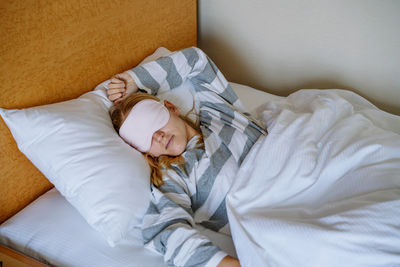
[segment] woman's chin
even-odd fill
[[[185,151],[186,147],[187,146],[180,146],[176,148],[174,152],[174,156],[178,156],[180,155]]]

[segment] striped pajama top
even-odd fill
[[[204,236],[198,233],[193,227],[196,223],[215,231],[230,234],[225,202],[226,195],[242,161],[259,137],[265,132],[242,112],[243,108],[238,98],[222,74],[211,60],[199,48],[191,47],[134,68],[128,71],[137,83],[138,87],[145,90],[154,95],[162,91],[175,89],[188,79],[193,85],[196,104],[199,108],[200,127],[204,142],[204,148],[197,146],[197,137],[192,138],[188,143],[185,151],[182,155],[185,160],[185,164],[180,166],[174,165],[170,168],[163,171],[164,184],[158,188],[151,186],[152,200],[143,220],[142,231],[145,246],[162,254],[166,263],[173,266],[216,266],[227,254],[214,245]]]

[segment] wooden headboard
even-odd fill
[[[173,50],[197,45],[196,0],[114,0],[110,1],[94,0],[2,0],[0,4],[0,108],[22,108],[52,103],[75,98],[83,93],[91,90],[98,84],[113,75],[134,66],[160,46]],[[48,181],[19,150],[7,126],[0,119],[0,223],[10,217],[52,187]]]

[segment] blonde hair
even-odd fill
[[[124,121],[133,107],[142,100],[149,99],[160,101],[160,99],[152,95],[144,93],[134,93],[129,96],[122,101],[114,105],[110,110],[111,119],[114,127],[117,132],[118,132]],[[182,165],[185,163],[184,159],[181,155],[174,157],[170,156],[166,156],[154,157],[148,153],[143,153],[145,158],[149,165],[150,169],[150,175],[151,181],[157,188],[165,183],[163,182],[161,168],[170,168],[172,164],[178,165]],[[194,104],[193,107],[185,116],[180,116],[184,121],[199,132],[198,122],[194,123],[187,117],[194,109]],[[204,146],[203,140],[201,137],[198,143],[202,146]]]

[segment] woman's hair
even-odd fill
[[[116,131],[118,132],[124,121],[133,107],[142,100],[149,99],[160,101],[160,99],[152,95],[144,93],[136,93],[132,94],[122,101],[112,106],[110,110],[110,113],[113,125]],[[151,181],[154,185],[158,187],[164,184],[161,170],[164,166],[164,168],[170,168],[172,164],[181,165],[185,163],[184,159],[181,155],[176,157],[168,156],[153,157],[148,153],[143,153],[145,158],[149,165],[151,174]],[[187,116],[194,110],[194,104],[193,107],[185,116],[180,116],[184,121],[199,132],[197,123],[193,123]],[[198,143],[202,146],[205,146],[201,137]]]

